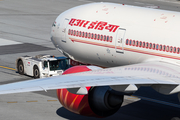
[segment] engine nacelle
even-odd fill
[[[71,93],[66,89],[58,89],[57,91],[57,95],[60,102],[65,108],[74,113],[87,116],[100,117],[104,117],[109,116],[113,114],[118,111],[121,106],[123,102],[123,98],[124,96],[115,91],[108,86],[101,86],[99,87],[86,87],[88,94],[84,95],[79,95]],[[89,71],[94,67],[90,66],[92,67],[84,66],[75,66],[65,71],[63,74],[68,74],[72,73]]]

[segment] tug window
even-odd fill
[[[142,42],[140,40],[139,45],[140,48],[142,46]]]
[[[149,44],[149,49],[153,48],[152,47],[152,43]]]
[[[107,41],[109,41],[109,36],[107,36]]]
[[[129,41],[130,40],[126,39],[126,45],[128,45]]]
[[[144,49],[145,45],[145,42],[143,42],[142,46]]]

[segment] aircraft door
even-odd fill
[[[67,42],[66,39],[66,37],[67,29],[66,29],[69,22],[69,19],[65,18],[62,25],[61,32],[61,41],[65,43]]]
[[[117,53],[125,54],[124,53],[124,38],[126,30],[127,29],[119,28],[117,32],[115,45],[115,49]]]

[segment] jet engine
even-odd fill
[[[83,95],[75,94],[68,91],[68,89],[58,89],[57,91],[57,95],[60,102],[65,108],[74,113],[83,115],[87,116],[100,117],[106,117],[111,115],[118,111],[121,106],[123,102],[124,95],[120,94],[119,92],[115,91],[108,86],[99,86],[97,87],[88,87],[84,88],[87,89],[88,93],[89,94]],[[63,73],[64,74],[68,74],[72,73],[89,71],[92,70],[87,67],[89,66],[76,66],[71,68],[70,68]]]

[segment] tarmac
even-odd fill
[[[54,47],[50,40],[50,34],[51,26],[54,21],[59,14],[68,9],[76,6],[93,2],[108,2],[108,0],[16,0],[0,0],[0,85],[20,81],[29,80],[34,78],[23,75],[19,75],[15,70],[15,61],[18,57],[26,55],[30,55],[31,56],[41,54],[49,54],[57,56],[62,56]],[[77,115],[66,110],[59,102],[56,96],[56,91],[20,93],[16,94],[0,95],[0,119],[3,120],[65,120],[93,120],[111,120],[113,119],[130,120],[180,120],[180,104],[176,94],[168,96],[162,95],[156,92],[150,87],[142,87],[132,96],[126,96],[123,104],[119,111],[110,117],[104,118],[84,117],[86,116]],[[111,2],[121,4],[125,4],[138,6],[145,7],[149,7],[157,9],[162,9],[175,11],[180,12],[180,1],[174,0],[111,0]]]

